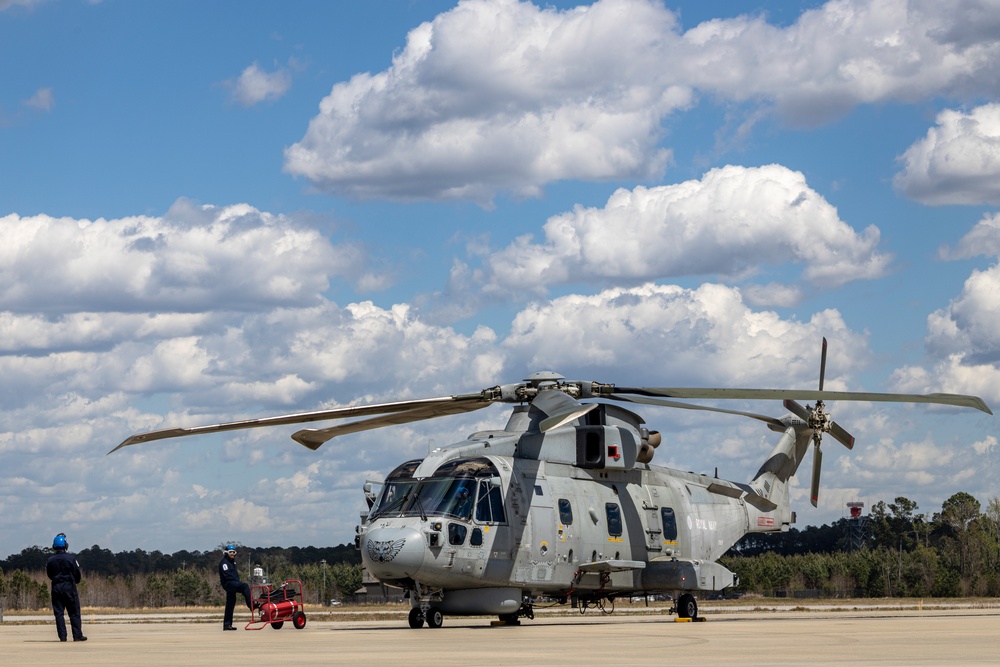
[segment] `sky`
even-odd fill
[[[827,390],[974,394],[1000,409],[1000,1],[861,0],[725,2],[622,0],[535,3],[511,0],[331,2],[0,0],[0,558],[67,532],[73,549],[210,550],[227,541],[260,546],[329,546],[352,542],[367,480],[380,481],[396,464],[506,422],[506,407],[340,437],[314,452],[293,443],[290,426],[163,441],[105,454],[132,433],[358,404],[467,393],[550,369],[572,379],[651,387],[816,388],[822,337],[828,338]],[[957,491],[972,493],[983,505],[1000,494],[997,418],[973,410],[841,401],[827,408],[858,441],[852,452],[827,437],[819,508],[808,505],[809,460],[791,488],[800,529],[846,517],[846,502],[912,499],[929,515]],[[654,463],[748,482],[777,438],[759,422],[727,415],[642,407],[648,426],[665,434]],[[724,407],[781,416],[780,402],[729,402]]]

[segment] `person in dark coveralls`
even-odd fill
[[[82,634],[81,611],[77,587],[82,577],[80,566],[74,555],[67,553],[68,543],[65,534],[61,533],[54,538],[52,547],[55,552],[48,560],[46,566],[47,577],[51,580],[51,601],[55,618],[57,633],[60,641],[67,642],[67,633],[64,615],[64,610],[69,616],[74,641],[86,641],[87,637]]]
[[[252,612],[251,599],[251,591],[249,585],[241,581],[237,570],[235,545],[229,544],[226,548],[224,555],[219,565],[220,584],[226,593],[226,602],[223,626],[223,630],[237,630],[232,624],[237,593],[242,593],[248,607]]]

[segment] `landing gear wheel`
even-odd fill
[[[679,618],[688,618],[693,619],[697,618],[697,603],[693,595],[689,594],[682,594],[678,600],[677,605],[677,614]]]
[[[275,622],[271,623],[271,627],[276,630],[280,630],[282,628],[284,621],[277,621],[279,622]]]
[[[509,613],[507,614],[499,614],[499,620],[503,623],[509,625],[520,625],[518,613]]]
[[[306,617],[304,612],[299,611],[294,614],[292,618],[292,624],[295,629],[303,629],[306,625]]]
[[[443,624],[443,613],[438,609],[433,607],[428,610],[426,621],[429,628],[440,628]]]
[[[408,617],[408,621],[409,627],[416,629],[422,627],[425,619],[421,610],[419,607],[415,607],[410,610]]]

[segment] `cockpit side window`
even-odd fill
[[[505,522],[505,516],[502,498],[499,486],[495,486],[490,479],[481,479],[479,482],[475,518],[477,522],[486,523],[501,523]]]
[[[369,520],[386,515],[398,515],[418,482],[412,479],[388,480],[384,486],[378,500],[373,506],[369,514]]]

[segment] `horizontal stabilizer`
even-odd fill
[[[746,502],[764,513],[777,509],[777,504],[760,495],[750,485],[729,482],[725,483],[713,482],[706,488],[709,492],[733,498],[741,498]]]

